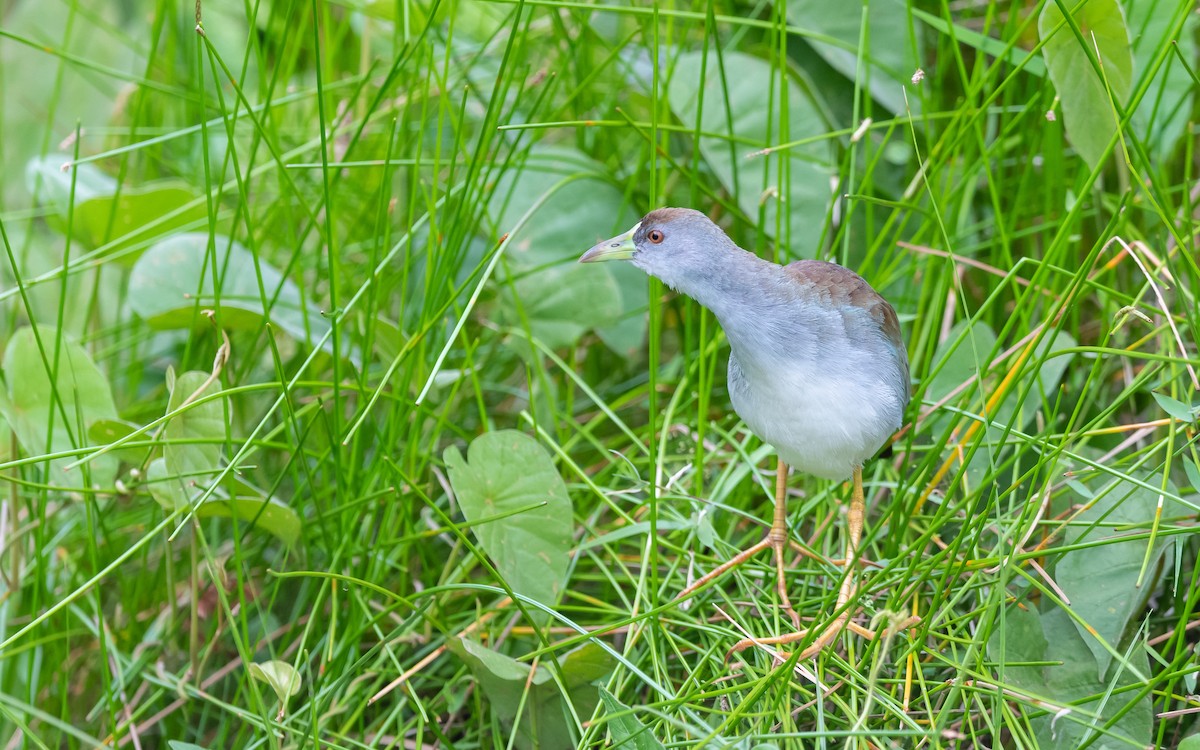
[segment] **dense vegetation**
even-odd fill
[[[0,338],[0,747],[876,747],[1197,747],[1198,512],[1200,500],[1197,214],[1197,16],[1188,0],[1052,0],[1038,3],[824,2],[680,4],[421,0],[201,4],[9,0],[0,4]],[[829,258],[859,271],[898,308],[916,382],[905,429],[866,471],[868,521],[855,621],[880,631],[873,641],[849,633],[813,660],[756,648],[725,658],[737,639],[790,632],[765,555],[682,605],[671,600],[692,579],[762,537],[773,489],[774,454],[736,419],[725,390],[726,341],[710,313],[629,267],[576,265],[582,251],[663,204],[699,207],[764,258]],[[846,486],[793,475],[791,531],[818,559],[797,558],[787,584],[796,610],[818,624],[831,618],[841,576]]]

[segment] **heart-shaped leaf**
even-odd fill
[[[299,539],[301,528],[301,519],[294,509],[275,498],[251,497],[236,496],[231,498],[218,496],[207,501],[195,512],[198,517],[215,517],[236,518],[242,521],[252,523],[288,544],[293,544]]]
[[[1094,494],[1089,498],[1090,506],[1079,515],[1066,533],[1064,541],[1067,545],[1080,547],[1066,552],[1055,568],[1055,580],[1070,601],[1072,609],[1087,626],[1076,623],[1076,628],[1091,652],[1100,676],[1106,674],[1113,657],[1098,638],[1116,648],[1134,616],[1141,612],[1147,592],[1142,582],[1143,570],[1147,563],[1152,568],[1173,542],[1174,537],[1158,536],[1151,547],[1144,538],[1119,541],[1123,533],[1113,527],[1148,524],[1156,517],[1160,494],[1131,482],[1103,475],[1085,483]],[[1162,479],[1139,471],[1132,476],[1148,484],[1158,484]],[[1173,484],[1168,481],[1165,490],[1171,494],[1178,494]]]
[[[44,156],[31,158],[26,164],[25,176],[26,186],[31,194],[36,193],[43,204],[50,204],[61,218],[65,219],[71,205],[72,189],[76,204],[93,199],[112,195],[117,189],[117,181],[91,163],[72,165],[72,155],[63,153],[52,153]]]
[[[219,235],[215,237],[210,251],[208,234],[186,232],[156,243],[139,258],[132,271],[129,284],[129,302],[136,313],[154,327],[167,329],[193,326],[201,309],[215,309],[220,325],[230,328],[256,330],[267,320],[298,340],[314,345],[331,329],[329,322],[306,303],[299,287],[268,263],[259,259],[238,242]],[[326,350],[331,351],[331,344],[326,340]]]
[[[41,341],[40,349],[33,327],[24,327],[15,332],[8,342],[3,359],[3,370],[7,391],[0,400],[0,409],[27,455],[36,456],[83,447],[88,444],[87,435],[91,425],[102,420],[115,421],[118,417],[108,380],[81,346],[49,327],[39,327],[36,332]],[[80,469],[66,470],[67,460],[54,460],[49,467],[49,481],[60,486],[80,486],[84,478]],[[112,456],[102,456],[88,464],[92,483],[107,486],[112,484],[116,471],[116,459]]]
[[[129,436],[139,429],[139,425],[123,420],[115,419],[99,419],[91,424],[88,431],[89,440],[95,445],[108,445]],[[141,463],[146,456],[146,448],[119,448],[112,452],[115,457],[128,463],[137,464]]]
[[[125,187],[118,193],[95,197],[77,204],[74,219],[75,234],[93,248],[112,242],[110,249],[114,251],[136,242],[144,242],[156,236],[162,236],[201,221],[206,218],[206,208],[202,201],[197,203],[195,193],[184,183],[177,181],[158,181],[134,187]]]
[[[566,487],[547,451],[534,439],[513,429],[483,434],[471,443],[466,461],[456,447],[448,448],[444,457],[456,498],[481,548],[490,557],[499,573],[514,591],[549,606],[556,604],[565,584],[572,541],[573,511]]]
[[[520,720],[515,737],[519,748],[567,748],[576,746],[579,737],[567,719],[569,701],[576,715],[582,717],[590,716],[599,700],[597,689],[592,683],[608,674],[615,665],[615,660],[597,644],[588,643],[558,658],[557,670],[561,679],[561,686],[546,665],[539,665],[532,675],[530,666],[468,639],[454,638],[447,641],[447,647],[466,663],[481,687],[498,719],[509,727]]]
[[[550,267],[527,275],[513,283],[512,288],[502,292],[502,300],[508,303],[500,308],[498,316],[501,323],[519,328],[526,319],[532,334],[550,348],[566,347],[575,343],[583,333],[594,327],[597,321],[615,321],[620,312],[620,292],[611,273],[595,273],[595,267],[574,265]],[[634,345],[642,343],[640,336]]]
[[[1136,647],[1130,651],[1128,664],[1113,663],[1102,679],[1097,678],[1094,660],[1069,615],[1057,606],[1041,614],[1033,606],[1009,608],[988,642],[988,656],[997,663],[997,680],[1031,699],[1030,709],[1037,713],[1029,720],[1037,740],[1036,748],[1082,748],[1085,737],[1095,741],[1087,747],[1105,750],[1125,750],[1129,747],[1152,747],[1152,704],[1150,695],[1138,696],[1138,687],[1142,684],[1132,670],[1147,674],[1149,665],[1145,650]]]
[[[546,197],[533,215],[510,239],[506,258],[517,279],[510,292],[502,296],[500,315],[509,325],[519,325],[522,309],[533,334],[550,347],[573,345],[584,331],[594,329],[611,349],[626,356],[643,344],[647,323],[640,311],[648,305],[646,276],[628,264],[614,263],[577,267],[577,258],[591,245],[630,227],[639,219],[620,190],[603,178],[601,166],[576,150],[559,147],[539,147],[532,150],[520,168],[501,175],[488,210],[498,228],[512,229],[537,201]],[[573,177],[578,178],[559,186],[560,181]]]
[[[226,439],[227,425],[222,400],[205,400],[203,396],[221,392],[219,381],[209,382],[209,374],[201,371],[189,371],[167,381],[170,391],[168,413],[184,408],[167,422],[162,433],[166,441],[162,457],[150,462],[147,473],[147,487],[154,499],[169,510],[192,506],[204,493],[209,495],[195,510],[197,517],[229,517],[253,523],[291,545],[299,538],[300,518],[293,509],[276,499],[257,496],[231,495],[225,486],[209,492],[210,483],[221,470],[222,442]],[[248,485],[239,482],[228,482],[236,493],[253,491]]]
[[[226,439],[226,419],[222,401],[203,398],[222,391],[220,382],[214,379],[210,382],[210,374],[200,371],[189,371],[175,378],[171,388],[167,411],[171,413],[186,405],[184,409],[169,420],[162,433],[166,441],[163,451],[166,469],[194,484],[207,485],[206,476],[219,471],[222,452],[221,442]]]

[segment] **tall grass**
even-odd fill
[[[1195,730],[1198,493],[1195,205],[1196,20],[1188,2],[1124,2],[1134,61],[1129,97],[1108,106],[1119,127],[1095,170],[1081,158],[1045,63],[1037,27],[1042,5],[753,3],[596,5],[576,2],[204,3],[195,10],[168,3],[9,2],[0,18],[0,205],[5,424],[0,427],[0,747],[478,747],[578,746],[977,747],[1181,747]],[[632,271],[575,268],[581,251],[660,205],[690,205],[713,215],[742,246],[779,261],[818,256],[858,269],[899,310],[916,383],[907,425],[867,470],[868,519],[855,620],[880,632],[874,641],[849,634],[813,661],[756,648],[727,659],[732,643],[793,628],[776,604],[769,559],[755,560],[684,605],[671,602],[688,581],[760,539],[769,516],[775,459],[728,406],[723,333],[709,312]],[[564,592],[548,615],[517,595],[462,512],[443,452],[507,428],[536,438],[570,491],[574,537]],[[790,480],[792,535],[818,559],[798,559],[787,582],[795,609],[818,624],[831,618],[842,570],[845,486],[797,475]],[[515,681],[462,647],[462,638],[541,670]],[[285,700],[249,666],[274,663],[282,693],[295,669],[299,688]]]

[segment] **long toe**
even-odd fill
[[[801,620],[799,615],[792,606],[787,592],[786,577],[786,568],[784,562],[784,552],[788,545],[787,540],[779,539],[769,536],[768,541],[774,552],[774,558],[776,566],[776,587],[780,605],[791,619],[794,627],[799,629]]]
[[[849,619],[849,613],[843,613],[836,618],[821,630],[814,640],[800,653],[799,659],[807,659],[813,657],[829,646],[844,629]],[[798,630],[794,632],[777,636],[757,639],[753,638],[744,639],[738,642],[727,652],[726,661],[735,654],[752,646],[767,647],[780,646],[804,640],[810,635],[810,630]],[[779,652],[776,656],[780,659],[787,659],[791,656],[785,652]]]
[[[692,595],[712,581],[720,577],[733,568],[744,563],[753,556],[770,546],[770,540],[765,539],[745,550],[700,578],[689,585],[675,597],[674,601],[679,601]]]

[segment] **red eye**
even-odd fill
[[[654,229],[647,233],[647,239],[654,244],[661,244],[665,239],[665,235],[660,230]]]

